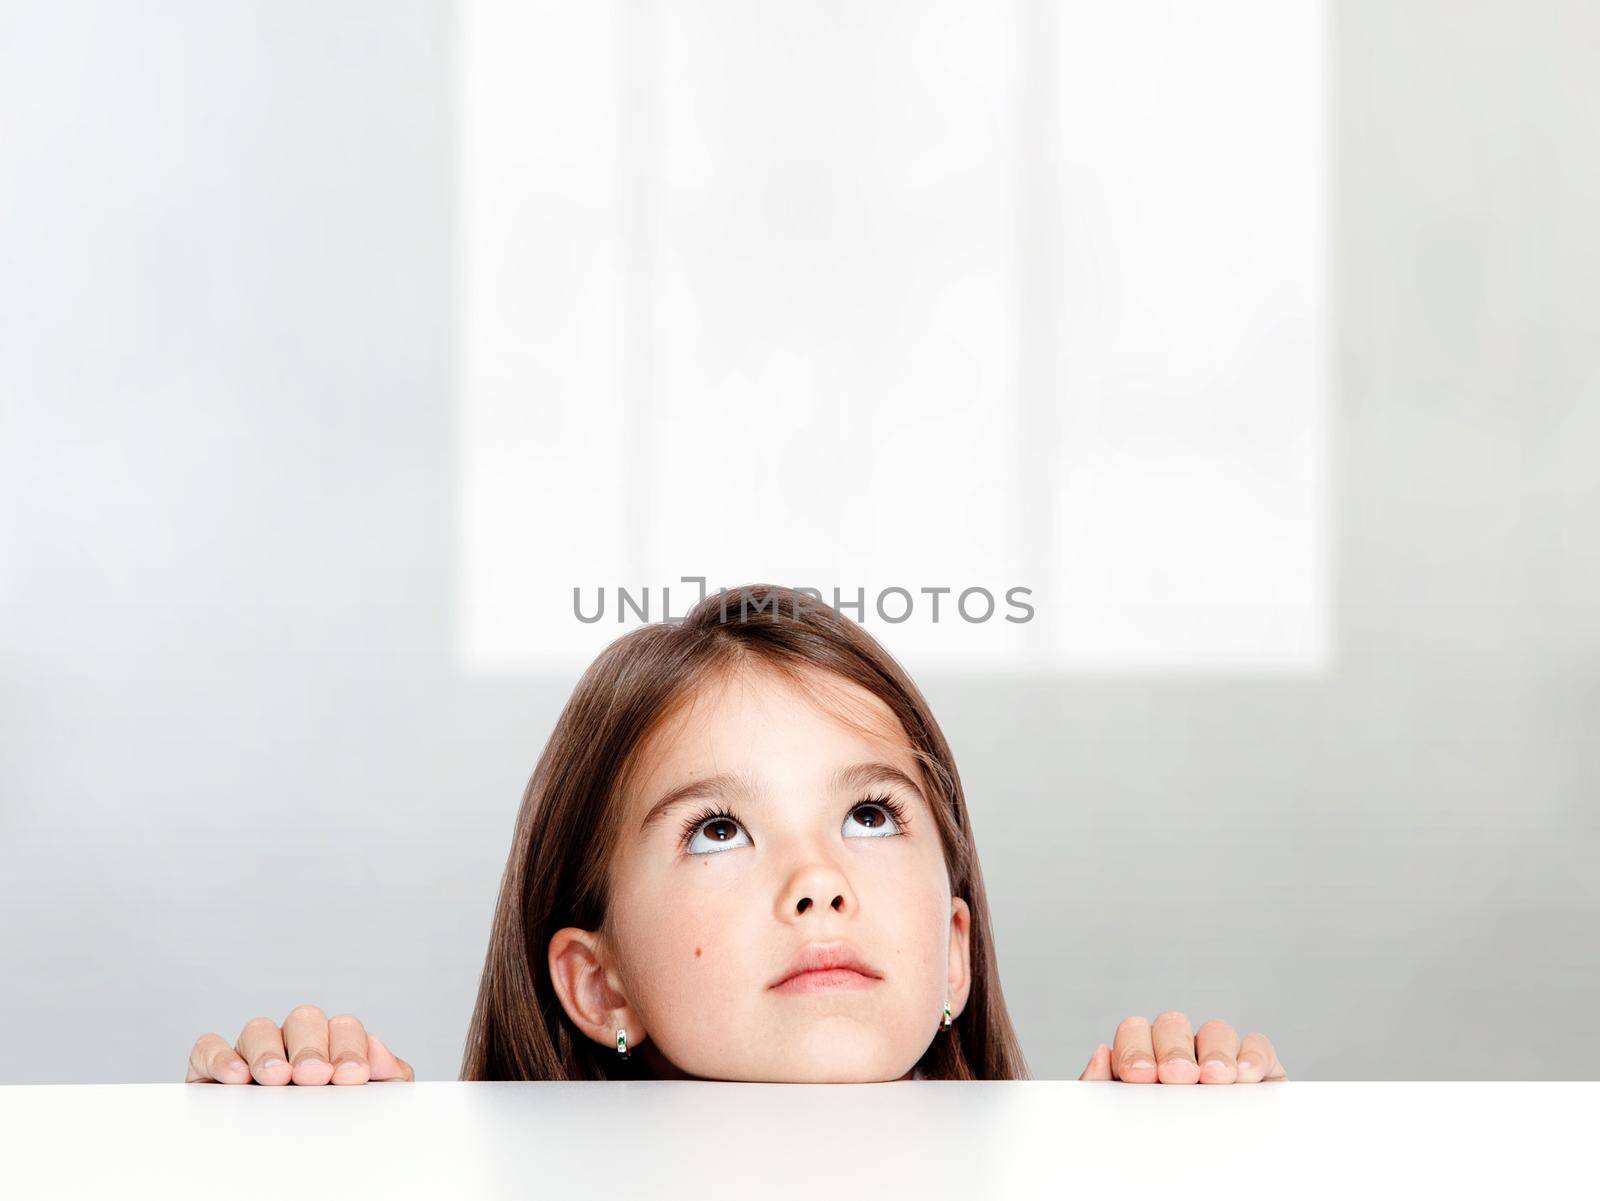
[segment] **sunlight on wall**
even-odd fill
[[[618,620],[617,587],[681,616],[701,575],[713,590],[761,579],[866,598],[865,625],[910,666],[990,671],[1320,671],[1328,662],[1325,36],[1322,4],[1119,5],[1112,8],[937,3],[914,6],[671,5],[526,5],[476,0],[461,7],[458,256],[461,565],[460,652],[466,670],[573,670],[640,619]],[[999,601],[989,621],[961,620],[953,598],[981,586]],[[911,594],[908,620],[884,621],[874,602],[895,586]],[[1007,622],[1006,592],[1027,587],[1032,621]],[[609,608],[595,625],[573,616],[574,586],[590,614],[603,588]],[[937,620],[925,589],[945,587]]]

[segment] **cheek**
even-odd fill
[[[630,994],[647,1023],[664,1031],[676,1025],[702,1026],[736,1010],[752,979],[761,980],[763,967],[751,957],[762,949],[754,930],[745,928],[753,918],[749,904],[723,890],[684,883],[680,878],[648,896],[636,896],[619,915],[618,936],[624,975]]]
[[[884,915],[883,932],[889,936],[885,944],[891,951],[891,964],[902,978],[908,991],[924,999],[933,992],[942,992],[946,985],[950,939],[950,898],[941,859],[934,871],[923,865],[887,882],[886,897],[871,907]]]
[[[901,977],[897,991],[902,1017],[914,1038],[926,1038],[934,1028],[929,1015],[940,1016],[949,991],[952,903],[948,871],[939,847],[924,845],[895,873],[893,902],[876,906],[893,921],[893,962]]]

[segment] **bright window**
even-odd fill
[[[694,575],[728,588],[759,580],[867,596],[866,626],[910,666],[995,671],[1320,670],[1328,656],[1325,14],[1321,3],[1050,5],[573,5],[470,1],[461,7],[458,348],[462,659],[469,670],[573,670],[639,620],[617,621],[617,587],[684,611]],[[984,586],[1001,601],[987,623],[953,616],[953,593]],[[891,586],[914,594],[911,619],[888,625],[873,604]],[[1030,587],[1031,622],[1006,623],[1004,594]],[[576,586],[589,613],[604,588],[606,619],[585,625],[572,614]],[[929,587],[950,587],[933,622]]]

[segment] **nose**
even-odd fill
[[[808,914],[819,913],[826,910],[845,915],[853,914],[856,904],[854,895],[844,874],[835,867],[824,862],[815,862],[795,872],[780,895],[779,906],[781,920],[791,921]]]

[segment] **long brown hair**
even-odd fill
[[[922,694],[897,662],[866,631],[809,593],[761,583],[706,596],[680,621],[643,625],[611,643],[584,673],[563,711],[526,787],[499,898],[461,1072],[462,1080],[587,1080],[641,1077],[641,1056],[624,1059],[574,1026],[552,986],[546,948],[562,926],[599,930],[607,909],[608,869],[622,811],[621,792],[637,748],[665,716],[715,673],[752,659],[798,680],[807,668],[821,669],[858,685],[884,702],[899,720],[925,776],[953,890],[970,908],[971,981],[967,1003],[949,1031],[937,1033],[916,1068],[924,1077],[936,1079],[1026,1079],[1030,1075],[1003,1000],[985,891],[964,795],[952,753]]]

